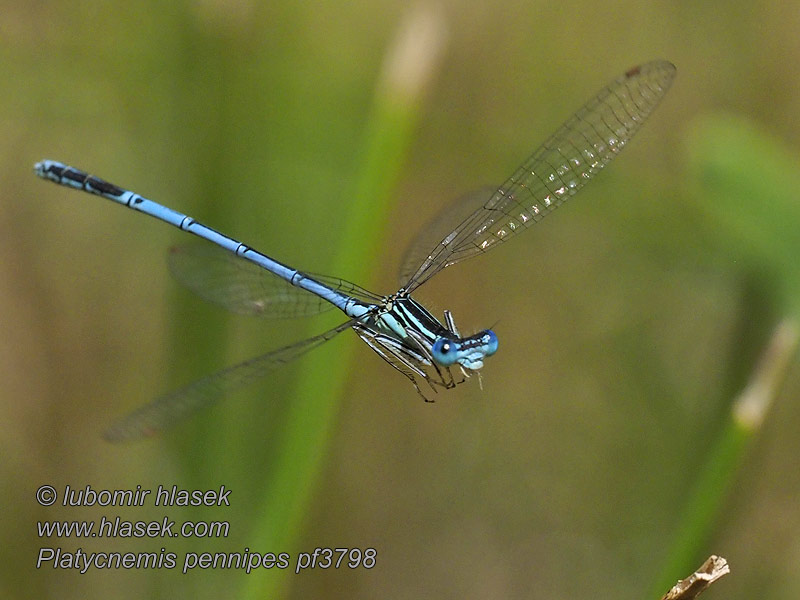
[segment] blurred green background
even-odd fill
[[[692,566],[714,552],[728,558],[734,573],[709,592],[708,598],[787,598],[800,594],[800,435],[800,368],[792,355],[762,429],[735,446],[723,468],[707,462],[725,443],[732,404],[755,371],[777,323],[797,317],[800,191],[800,10],[774,2],[419,2],[201,2],[0,2],[0,175],[0,435],[2,506],[0,596],[13,598],[651,598],[664,578],[677,580],[675,548],[687,539]],[[415,294],[437,314],[450,308],[463,331],[495,326],[501,349],[483,369],[483,377],[424,404],[410,386],[350,333],[156,439],[115,447],[100,437],[114,419],[172,387],[337,324],[335,314],[305,321],[263,322],[225,315],[179,288],[167,275],[165,254],[186,235],[98,199],[44,183],[31,173],[42,157],[65,161],[189,214],[298,268],[345,277],[381,293],[393,292],[404,247],[438,208],[465,191],[504,180],[534,148],[590,96],[633,64],[666,57],[679,67],[674,87],[629,150],[580,195],[530,233],[477,260],[450,268]],[[33,494],[42,484],[100,489],[231,488],[230,508],[39,507]],[[305,571],[180,570],[185,552],[309,552],[318,547],[376,548],[375,568]],[[229,520],[229,537],[213,539],[41,539],[35,522],[48,519],[99,519],[103,516],[137,520]],[[34,569],[41,546],[69,551],[176,552],[179,565],[171,570]],[[705,469],[723,475],[711,512],[693,508]],[[700,534],[680,533],[701,514]]]

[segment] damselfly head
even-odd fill
[[[483,365],[483,359],[494,354],[498,347],[498,340],[496,334],[490,330],[484,330],[472,336],[456,339],[445,337],[439,337],[432,346],[431,353],[435,362],[441,366],[448,367],[457,363],[466,369],[475,370],[480,369]]]

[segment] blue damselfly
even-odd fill
[[[170,255],[170,268],[178,280],[199,295],[236,313],[275,317],[311,315],[336,306],[349,319],[333,329],[218,372],[153,401],[121,420],[108,431],[107,437],[118,441],[158,431],[238,386],[262,376],[271,369],[298,357],[350,328],[385,361],[408,378],[426,401],[425,392],[451,388],[482,367],[485,358],[497,352],[498,339],[490,329],[462,337],[450,312],[445,310],[443,323],[410,296],[412,292],[446,267],[490,250],[531,226],[574,194],[620,152],[661,100],[675,76],[675,67],[667,61],[655,61],[635,67],[602,89],[536,150],[500,187],[468,195],[447,209],[419,234],[404,259],[401,271],[402,287],[392,295],[377,295],[345,280],[298,271],[198,222],[189,217],[87,173],[47,159],[36,164],[35,172],[43,178],[100,196],[173,225],[215,244],[174,248]]]

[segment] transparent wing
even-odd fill
[[[168,260],[170,271],[177,281],[204,299],[217,304],[237,314],[260,316],[270,318],[284,318],[314,315],[333,308],[332,304],[303,289],[293,286],[283,279],[256,265],[216,246],[200,243],[179,246],[171,249]],[[347,281],[320,275],[310,275],[315,279],[334,289],[368,302],[375,302],[379,297]]]
[[[409,245],[402,260],[399,275],[399,282],[401,286],[408,283],[419,267],[428,257],[432,248],[450,233],[455,223],[461,223],[470,215],[481,208],[493,195],[497,188],[486,186],[465,194],[457,199],[440,212],[426,225],[422,228]]]
[[[521,165],[513,175],[471,214],[462,220],[450,223],[455,226],[425,253],[422,261],[410,276],[404,288],[412,290],[446,267],[487,251],[532,225],[577,192],[626,145],[660,101],[675,77],[675,66],[665,61],[654,61],[631,69],[602,90],[579,110]]]
[[[326,342],[342,331],[351,328],[355,322],[354,318],[326,332],[230,367],[192,383],[176,391],[160,397],[136,410],[115,423],[105,432],[104,437],[111,442],[127,441],[153,435],[173,425],[214,402],[235,389],[259,379],[272,369],[294,360],[302,355]]]

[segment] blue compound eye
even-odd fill
[[[434,343],[432,347],[432,355],[434,360],[441,366],[449,366],[455,363],[458,355],[457,346],[454,341],[446,338],[440,337]]]
[[[486,356],[491,356],[497,351],[498,347],[498,339],[495,333],[491,330],[487,330],[485,331],[487,351],[486,352]]]

